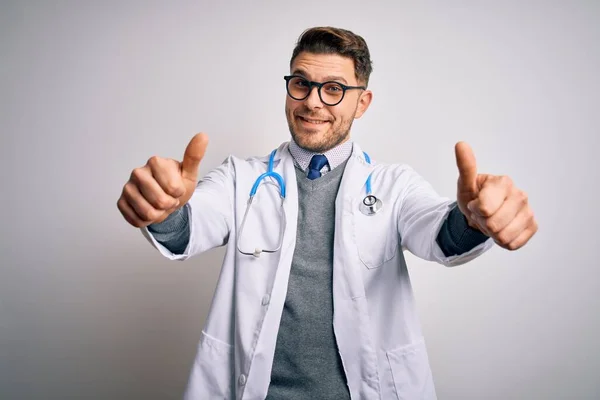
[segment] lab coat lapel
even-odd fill
[[[295,168],[292,156],[289,152],[287,143],[283,143],[277,150],[274,161],[273,171],[279,173],[285,182],[286,194],[283,209],[286,220],[286,228],[284,232],[282,246],[278,258],[273,260],[274,264],[269,270],[271,275],[267,278],[272,284],[270,295],[267,301],[269,305],[262,324],[262,329],[259,340],[255,342],[255,327],[250,327],[244,332],[256,347],[248,346],[249,352],[254,354],[251,369],[241,395],[245,399],[264,398],[270,384],[270,374],[265,372],[271,370],[281,315],[287,292],[288,281],[295,247],[297,226],[298,206],[298,195]],[[263,309],[267,309],[261,304],[260,300],[256,303]],[[247,366],[245,360],[241,360],[240,365]],[[237,374],[242,373],[241,367]],[[265,161],[268,162],[268,156]]]
[[[283,205],[286,219],[286,229],[284,234],[284,238],[282,246],[282,258],[285,259],[284,254],[291,246],[295,245],[297,224],[298,208],[298,194],[295,168],[293,158],[289,151],[289,142],[281,144],[278,149],[275,158],[275,162],[274,171],[278,173],[282,176],[285,183],[286,191],[286,198]]]
[[[354,143],[352,153],[348,161],[343,175],[338,194],[338,201],[346,202],[360,195],[366,195],[366,182],[369,175],[373,170],[373,166],[367,163],[362,150],[358,144]],[[336,204],[337,207],[342,204]]]
[[[348,161],[345,169],[336,201],[336,225],[334,243],[333,282],[334,312],[334,329],[337,343],[341,353],[345,354],[344,367],[348,376],[352,378],[348,382],[352,398],[378,398],[379,383],[377,377],[377,358],[374,346],[369,335],[369,321],[361,265],[356,262],[356,241],[354,233],[354,219],[359,203],[366,194],[366,181],[373,168],[366,160],[360,147],[355,142],[352,154]]]
[[[354,230],[354,213],[358,211],[359,202],[366,194],[366,181],[373,168],[366,160],[361,147],[354,143],[352,153],[346,165],[336,200],[336,215],[335,220],[336,226],[334,242],[334,263],[333,267],[334,281],[334,294],[346,298],[355,298],[364,296],[364,288],[362,284],[362,277],[360,269],[353,263],[350,254],[357,249],[352,249],[355,238],[353,234]]]

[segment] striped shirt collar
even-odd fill
[[[325,165],[323,172],[330,171],[340,165],[348,159],[352,153],[353,145],[352,141],[349,140],[329,150],[324,153],[315,153],[302,148],[292,139],[289,146],[289,150],[296,164],[301,170],[306,172],[313,156],[318,154],[322,154],[327,157],[329,168]]]

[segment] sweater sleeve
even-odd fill
[[[187,208],[190,205],[186,204],[178,210],[173,213],[160,223],[149,225],[148,229],[159,243],[166,247],[170,251],[175,254],[182,254],[185,250],[188,244],[190,236],[190,230],[188,212]]]
[[[437,237],[437,241],[440,247],[446,256],[459,255],[467,252],[482,243],[486,241],[489,237],[481,232],[469,226],[466,218],[457,206],[450,211],[447,219],[444,222]]]

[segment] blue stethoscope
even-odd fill
[[[262,253],[274,253],[280,250],[283,242],[283,237],[287,221],[283,207],[284,202],[286,195],[286,186],[283,177],[278,173],[274,171],[274,160],[277,149],[274,149],[270,155],[267,172],[260,175],[256,180],[251,189],[245,213],[237,235],[237,248],[239,252],[245,255],[251,255],[258,258]],[[266,183],[278,186],[281,199],[281,213],[283,219],[280,228],[278,248],[271,250],[256,248],[252,251],[243,251],[240,247],[240,241],[247,217],[255,195],[260,185],[265,179],[270,177],[274,178],[278,184],[271,181],[265,181]],[[371,181],[371,174],[369,175],[366,182],[366,195],[359,206],[359,210],[364,214],[368,216],[376,215],[382,208],[383,202],[372,194]],[[370,158],[366,152],[363,152],[366,161],[370,164],[371,162]]]

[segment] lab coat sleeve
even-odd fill
[[[426,180],[410,167],[405,167],[401,175],[401,180],[403,184],[398,221],[398,228],[402,246],[418,257],[429,261],[433,261],[446,266],[457,266],[472,260],[490,249],[494,243],[492,239],[487,240],[468,251],[459,255],[445,256],[436,239],[444,222],[452,209],[456,206],[456,201],[440,196]]]
[[[175,254],[157,241],[153,234],[147,227],[141,228],[142,233],[155,248],[164,256],[172,260],[185,260],[195,255],[227,243],[233,222],[234,173],[230,157],[218,167],[211,171],[199,181],[193,194],[185,208],[188,215],[190,233],[188,244],[182,254]]]

